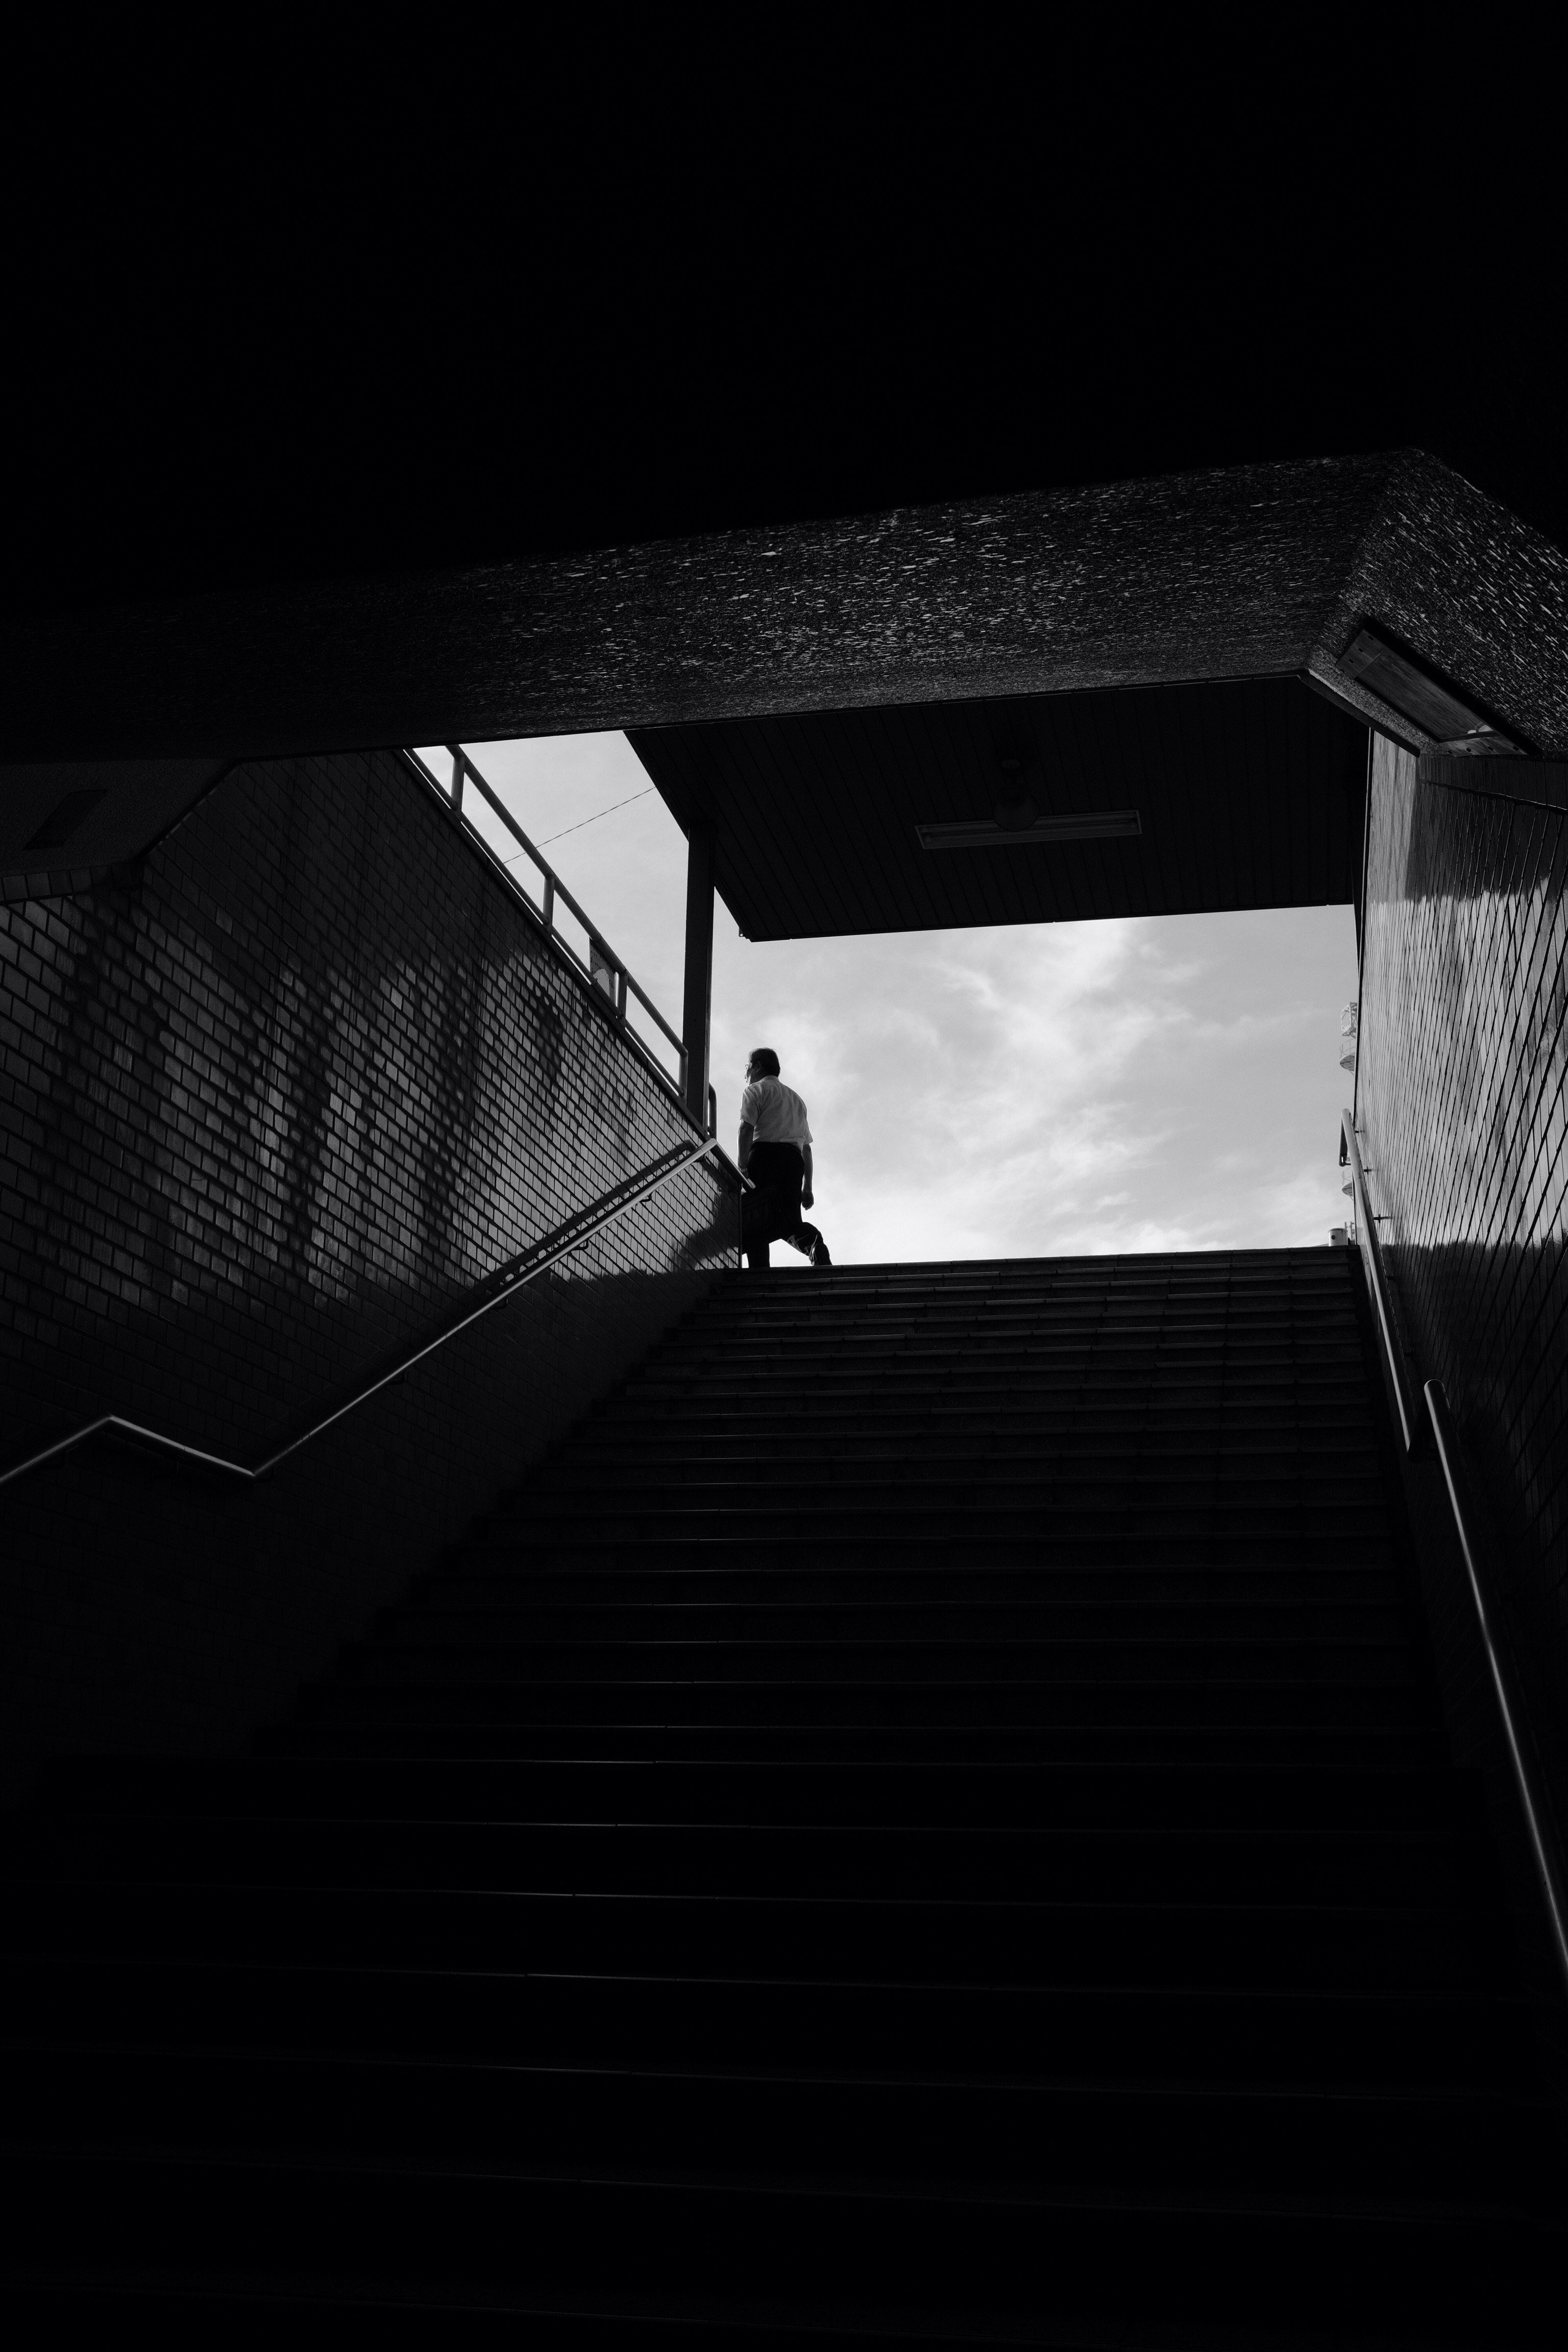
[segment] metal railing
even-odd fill
[[[1568,1896],[1564,1891],[1555,1837],[1547,1830],[1552,1815],[1535,1765],[1510,1660],[1494,1635],[1479,1552],[1462,1495],[1458,1441],[1448,1401],[1441,1382],[1434,1378],[1425,1383],[1425,1395],[1513,1773],[1564,1994],[1568,1996]]]
[[[449,790],[414,749],[404,751],[405,760],[450,812],[468,837],[487,856],[577,975],[611,1010],[620,1031],[663,1083],[685,1100],[689,1068],[687,1046],[551,866],[461,746],[445,746],[453,762]],[[535,900],[463,811],[464,790],[470,782],[537,870],[541,879],[540,898]],[[651,1049],[630,1024],[627,1009],[633,1001],[640,1007],[677,1054],[679,1076],[673,1083]],[[557,904],[567,908],[587,938],[588,952],[585,961],[562,934],[556,921]]]
[[[726,1168],[731,1165],[712,1138],[681,1143],[582,1210],[498,1270],[479,1286],[478,1302],[466,1305],[454,1320],[367,1380],[346,1400],[318,1414],[303,1430],[251,1466],[216,1455],[113,1413],[100,1416],[0,1474],[0,1487],[59,1458],[98,1434],[110,1433],[149,1447],[187,1467],[252,1484],[264,1478],[300,1450],[523,1288],[551,1266],[650,1198],[690,1165],[714,1152]],[[746,1181],[733,1169],[739,1189]]]
[[[1421,1451],[1420,1423],[1411,1405],[1401,1350],[1397,1341],[1376,1229],[1380,1217],[1372,1210],[1352,1114],[1349,1109],[1342,1112],[1341,1166],[1348,1166],[1352,1181],[1356,1234],[1375,1307],[1390,1369],[1406,1454],[1413,1455]]]
[[[1536,1765],[1507,1643],[1497,1639],[1487,1595],[1487,1580],[1472,1517],[1464,1500],[1458,1442],[1447,1397],[1440,1380],[1429,1379],[1423,1392],[1507,1749],[1564,1995],[1568,1997],[1568,1906],[1551,1810]],[[1412,1412],[1402,1351],[1397,1341],[1376,1226],[1386,1219],[1372,1210],[1352,1112],[1342,1113],[1341,1164],[1350,1169],[1357,1234],[1386,1354],[1407,1456],[1421,1452],[1421,1426]]]

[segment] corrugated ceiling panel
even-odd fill
[[[1361,725],[1292,678],[995,701],[902,706],[637,731],[630,740],[679,822],[714,824],[719,889],[744,933],[754,940],[1352,901],[1358,887],[1366,737]],[[1142,835],[936,853],[921,847],[917,824],[990,818],[1005,789],[1000,761],[1006,753],[1035,763],[1033,794],[1042,815],[1136,806]]]

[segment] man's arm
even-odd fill
[[[812,1146],[805,1144],[801,1147],[804,1168],[802,1207],[808,1210],[814,1205]]]
[[[737,1152],[738,1165],[743,1173],[747,1169],[753,1136],[752,1123],[743,1120],[740,1123]]]

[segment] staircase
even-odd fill
[[[1473,1787],[1448,1769],[1406,1565],[1352,1254],[1325,1250],[792,1273],[730,1280],[247,1759],[62,1768],[21,1828],[6,2000],[10,2275],[47,2303],[66,2278],[108,2314],[134,2298],[216,2332],[263,2300],[279,2322],[338,2304],[388,2326],[548,2344],[900,2340],[1098,2346],[1556,2344],[1563,2317],[1559,2187]]]

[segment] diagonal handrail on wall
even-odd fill
[[[1464,1498],[1458,1441],[1449,1402],[1440,1380],[1427,1380],[1424,1391],[1513,1774],[1564,1994],[1568,1996],[1568,1903],[1550,1805],[1535,1765],[1525,1714],[1507,1653],[1494,1634],[1480,1553]]]
[[[1372,1210],[1352,1111],[1342,1111],[1341,1165],[1348,1167],[1351,1175],[1357,1241],[1361,1249],[1386,1353],[1406,1454],[1415,1456],[1421,1449],[1421,1423],[1409,1397],[1407,1381],[1396,1333],[1377,1234],[1378,1214]]]
[[[712,1153],[743,1188],[746,1181],[711,1137],[683,1141],[578,1212],[485,1279],[478,1304],[471,1295],[457,1317],[435,1335],[400,1357],[253,1466],[216,1455],[113,1413],[102,1414],[0,1474],[0,1487],[63,1456],[97,1434],[111,1433],[151,1447],[181,1465],[253,1484],[268,1476],[279,1465],[517,1293],[554,1265],[649,1199],[689,1167]]]
[[[1447,1393],[1439,1379],[1428,1379],[1423,1391],[1488,1670],[1563,1990],[1568,1997],[1568,1900],[1552,1811],[1534,1759],[1526,1711],[1506,1642],[1496,1635],[1487,1591],[1487,1576],[1471,1515],[1465,1503],[1458,1439]],[[1350,1168],[1357,1233],[1375,1307],[1408,1457],[1421,1452],[1421,1425],[1411,1406],[1406,1376],[1395,1334],[1384,1265],[1352,1111],[1342,1113],[1341,1163]]]

